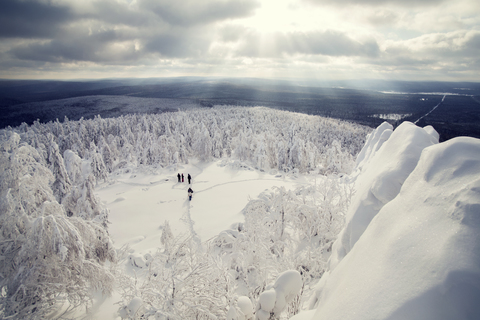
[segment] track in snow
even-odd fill
[[[430,114],[443,103],[446,96],[447,95],[444,95],[440,103],[435,106],[434,108],[424,115],[415,121],[414,124],[417,124],[418,120],[419,121]]]

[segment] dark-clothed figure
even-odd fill
[[[181,178],[180,173],[177,174],[178,182],[182,181],[180,180]]]
[[[187,177],[188,179],[188,184],[191,184],[191,176],[189,173]]]
[[[188,190],[188,193],[189,201],[191,201],[193,195],[193,191],[190,187]]]
[[[181,181],[183,184],[184,180],[184,176],[182,172],[181,177]]]

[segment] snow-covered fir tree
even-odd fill
[[[353,158],[363,146],[368,128],[336,120],[262,108],[223,107],[150,115],[130,115],[107,119],[99,117],[87,120],[39,123],[1,130],[0,248],[1,292],[0,316],[19,319],[47,317],[65,304],[68,310],[91,305],[93,290],[110,291],[115,280],[108,266],[116,261],[116,254],[108,234],[108,211],[93,193],[97,182],[107,180],[110,174],[127,166],[164,167],[188,162],[192,157],[206,161],[227,157],[240,160],[260,170],[276,169],[285,172],[320,172],[326,175],[348,173],[354,166]],[[156,254],[142,260],[131,256],[131,262],[148,268],[148,281],[135,285],[127,275],[118,276],[124,290],[121,315],[131,319],[152,316],[174,319],[194,318],[203,319],[225,318],[248,319],[252,318],[254,304],[284,270],[295,270],[306,284],[323,273],[322,262],[312,260],[328,250],[343,221],[344,205],[349,199],[348,191],[339,188],[339,180],[335,178],[311,188],[301,188],[292,193],[281,188],[263,195],[245,208],[245,223],[202,245],[201,251],[194,239],[175,238],[169,230],[168,221],[164,226],[161,246]],[[300,292],[296,298],[288,296],[290,304],[271,312],[276,318],[282,312],[292,315],[296,312],[301,296]]]

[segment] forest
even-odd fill
[[[279,317],[282,312],[293,316],[298,310],[303,294],[296,295],[302,287],[306,293],[309,283],[322,275],[326,261],[325,255],[344,223],[344,214],[353,190],[343,187],[342,178],[356,165],[354,159],[364,144],[370,128],[333,119],[262,108],[215,107],[149,115],[137,114],[105,119],[99,116],[89,119],[26,123],[0,130],[1,170],[0,208],[1,298],[0,314],[5,318],[20,319],[61,318],[78,309],[91,306],[94,292],[110,293],[116,285],[124,290],[120,313],[125,318],[196,319],[249,319],[252,315],[241,316],[231,308],[233,301],[245,301],[270,301],[267,284],[275,280],[279,308],[271,314],[262,313],[261,303],[257,313],[258,318]],[[108,233],[109,212],[95,194],[95,186],[101,181],[108,181],[109,175],[129,167],[166,167],[186,163],[193,158],[209,161],[213,159],[232,158],[247,163],[258,170],[274,169],[287,174],[316,172],[327,177],[316,185],[289,191],[279,188],[249,203],[245,210],[245,223],[201,245],[188,238],[179,238],[172,235],[166,222],[163,228],[162,245],[156,254],[143,261],[148,267],[147,281],[140,286],[137,279],[122,273],[115,265],[127,252],[114,247]],[[295,277],[301,277],[303,286],[297,289],[298,282]],[[294,287],[296,291],[292,296],[288,290]]]

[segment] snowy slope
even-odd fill
[[[373,132],[359,156],[358,171],[355,183],[356,195],[353,199],[346,216],[346,227],[340,234],[333,248],[332,256],[329,262],[332,271],[338,263],[351,249],[358,240],[370,222],[382,207],[396,196],[405,180],[415,167],[423,149],[438,142],[438,137],[425,130],[407,122],[402,123],[392,134],[392,126],[385,122]]]
[[[295,319],[480,319],[480,313],[480,201],[480,140],[463,137],[435,145],[435,134],[430,128],[422,129],[409,124],[402,124],[375,153],[370,152],[370,157],[365,156],[368,152],[362,152],[364,158],[359,162],[367,160],[357,178],[358,190],[347,218],[347,226],[336,242],[330,270],[324,274],[311,301],[311,307],[317,310],[299,314]],[[372,148],[373,139],[369,139],[365,148]],[[383,136],[378,130],[371,135],[378,137]],[[342,260],[339,253],[342,249],[346,254]],[[355,222],[356,215],[362,218]]]

